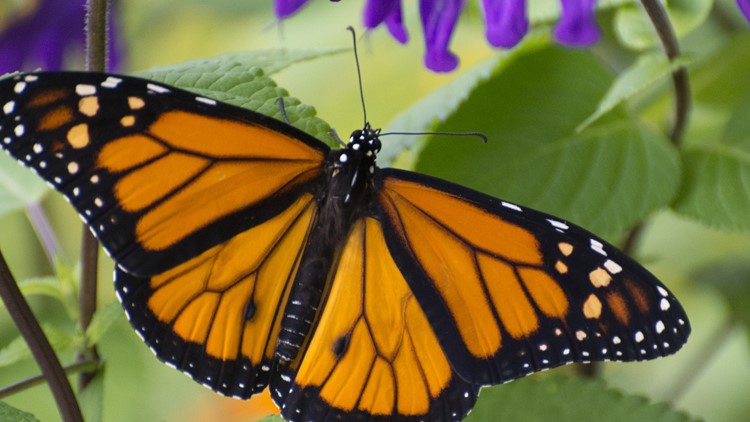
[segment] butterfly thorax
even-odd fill
[[[381,147],[379,137],[380,129],[372,130],[368,122],[364,128],[353,132],[345,148],[330,151],[325,164],[325,187],[317,195],[319,214],[309,236],[309,242],[301,257],[298,271],[285,309],[275,355],[283,362],[289,362],[294,360],[308,335],[324,299],[324,293],[330,273],[354,220],[367,208],[373,188],[373,176],[376,170],[375,159]]]

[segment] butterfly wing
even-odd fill
[[[488,196],[441,180],[410,172],[386,168],[377,176],[378,196],[372,214],[380,217],[389,251],[431,324],[452,366],[463,379],[475,384],[498,384],[541,370],[576,361],[611,360],[628,361],[649,359],[674,353],[685,343],[690,331],[687,317],[677,300],[653,275],[610,245],[581,228],[551,216]]]
[[[378,421],[461,420],[474,405],[479,387],[466,382],[456,375],[421,307],[389,253],[381,224],[371,217],[362,217],[354,223],[333,271],[326,302],[302,360],[280,371],[271,384],[272,397],[282,410],[284,418],[291,421],[360,420]]]
[[[115,276],[116,291],[134,328],[160,359],[186,373],[202,384],[224,395],[245,398],[261,391],[266,387],[274,360],[273,356],[280,327],[281,316],[317,211],[317,206],[311,194],[304,194],[288,208],[272,218],[251,228],[165,272],[151,277],[141,278],[117,269]]]
[[[159,274],[227,240],[234,235],[272,218],[295,202],[303,193],[315,190],[321,181],[324,157],[329,148],[309,135],[262,115],[142,79],[106,74],[61,72],[18,75],[0,81],[0,97],[5,101],[0,112],[0,144],[9,154],[34,170],[70,201],[120,267],[137,277]]]

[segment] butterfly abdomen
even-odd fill
[[[367,190],[363,185],[369,184],[372,177],[370,168],[374,163],[374,153],[366,156],[366,151],[356,149],[352,151],[351,144],[345,149],[331,152],[327,160],[328,188],[318,195],[319,215],[309,235],[309,242],[302,254],[299,267],[284,311],[275,353],[282,362],[290,362],[296,358],[315,321],[324,300],[324,292],[329,281],[329,274],[344,241],[352,224],[367,202]]]

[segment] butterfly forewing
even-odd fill
[[[380,173],[376,215],[381,215],[390,252],[437,333],[442,347],[460,376],[473,383],[494,385],[544,369],[576,361],[611,360],[631,361],[649,359],[674,353],[685,343],[690,329],[684,310],[669,291],[649,272],[605,242],[579,227],[551,216],[416,173],[387,169]]]
[[[290,206],[302,192],[313,190],[322,174],[322,162],[328,147],[308,135],[259,114],[195,95],[179,89],[131,77],[86,73],[38,73],[11,77],[0,82],[0,96],[3,100],[0,141],[12,156],[33,169],[71,202],[118,264],[131,274],[150,275],[164,271],[227,239],[232,235],[268,219]]]

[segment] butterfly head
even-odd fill
[[[346,146],[346,150],[357,156],[364,158],[367,157],[374,160],[377,154],[381,149],[381,142],[379,139],[380,129],[372,129],[369,123],[366,123],[364,128],[361,130],[356,130],[352,133]]]

